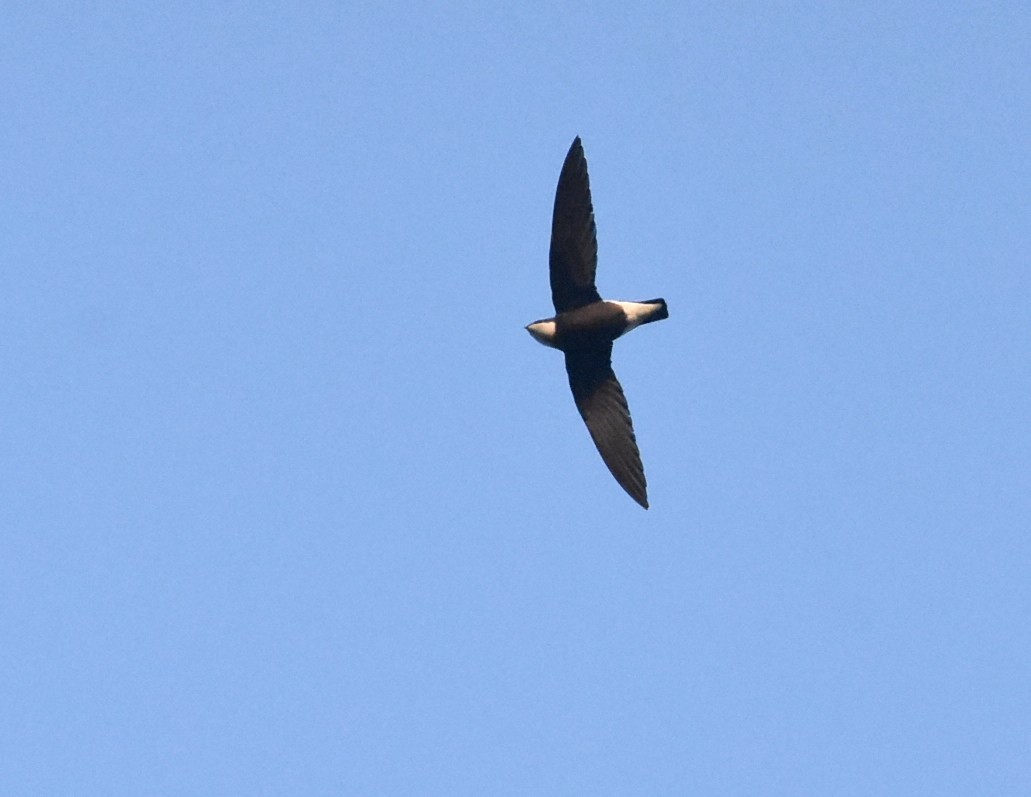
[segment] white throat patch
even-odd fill
[[[557,329],[554,319],[548,319],[535,322],[526,326],[526,330],[530,333],[532,337],[540,343],[546,346],[553,347]]]

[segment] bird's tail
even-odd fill
[[[641,323],[649,323],[655,321],[663,320],[669,317],[666,301],[662,298],[642,301],[640,304],[656,306],[653,312],[649,313],[646,317],[642,319]]]

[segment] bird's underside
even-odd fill
[[[595,286],[597,259],[596,231],[586,163],[581,142],[577,136],[566,157],[556,190],[549,261],[550,281],[556,317],[528,324],[527,329],[540,343],[563,350],[571,390],[577,407],[604,462],[619,484],[641,507],[648,508],[646,481],[627,402],[621,386],[611,367],[612,341],[636,326],[669,317],[665,302],[661,298],[644,302],[611,302],[602,300]]]

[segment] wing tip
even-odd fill
[[[649,502],[647,496],[646,488],[641,490],[639,493],[630,491],[631,490],[624,486],[624,489],[633,500],[645,510],[649,510]]]

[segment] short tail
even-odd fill
[[[643,323],[649,323],[655,321],[667,319],[669,316],[668,310],[666,302],[662,297],[650,300],[646,300],[640,303],[643,304],[656,305],[658,306],[654,312],[654,314],[649,316]]]

